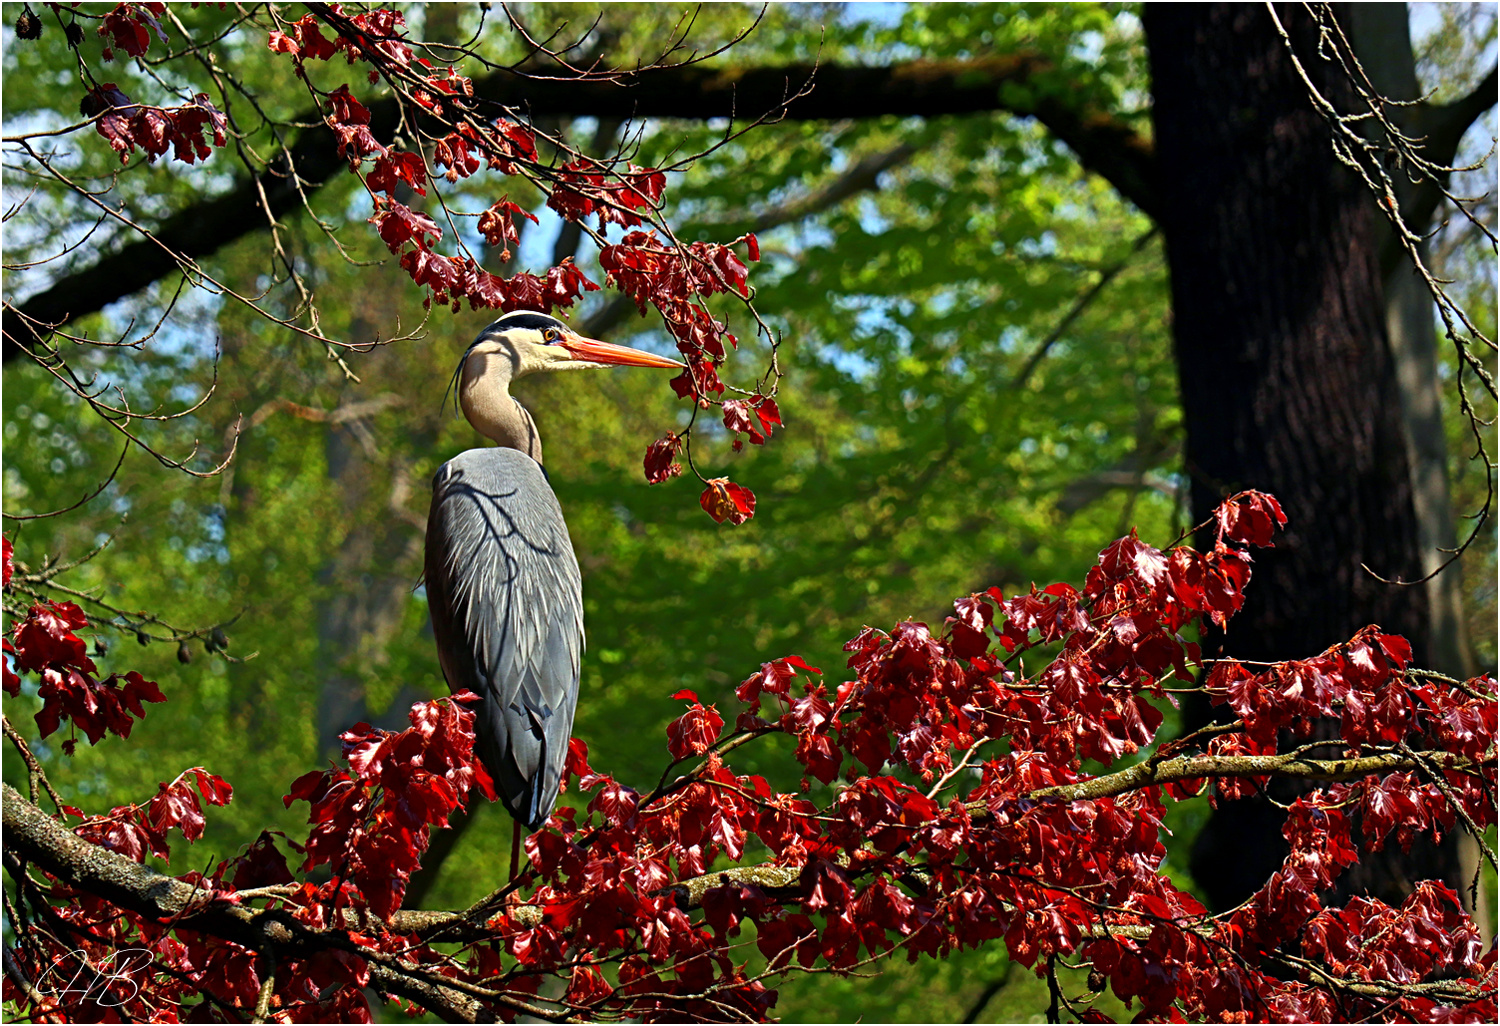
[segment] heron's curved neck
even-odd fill
[[[504,353],[475,353],[465,364],[459,387],[459,403],[467,420],[478,432],[501,446],[517,449],[541,464],[543,460],[541,443],[535,423],[528,411],[510,395],[508,389],[514,370],[512,362]]]

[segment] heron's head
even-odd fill
[[[455,371],[451,388],[461,393],[479,380],[493,376],[497,384],[507,386],[512,380],[535,372],[603,367],[614,365],[681,369],[683,363],[644,351],[584,337],[563,322],[549,315],[527,311],[516,311],[504,315],[482,330],[464,353]]]

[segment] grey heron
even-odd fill
[[[577,701],[584,634],[581,577],[564,517],[542,466],[542,447],[532,415],[508,393],[512,381],[532,373],[611,366],[682,368],[679,362],[635,349],[585,338],[554,317],[534,312],[512,312],[488,325],[463,354],[450,385],[469,424],[497,445],[465,451],[443,464],[435,475],[426,537],[425,576],[430,614],[442,671],[452,692],[471,691],[484,699],[476,708],[476,751],[495,783],[500,800],[515,819],[512,872],[516,870],[521,825],[536,830],[549,818],[558,794]]]

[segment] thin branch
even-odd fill
[[[728,215],[715,223],[731,226],[746,225],[746,230],[758,233],[815,215],[838,205],[852,196],[877,189],[879,176],[886,171],[905,163],[920,150],[912,143],[902,142],[893,147],[866,155],[839,174],[806,194],[792,198],[753,214],[746,212]]]
[[[8,717],[0,717],[4,734],[16,749],[27,767],[31,801],[36,802],[39,788],[45,791],[59,812],[63,809],[64,803],[48,779],[43,769],[28,745],[11,724]]]
[[[116,477],[131,446],[131,439],[127,438],[115,465],[105,479],[92,491],[86,494],[70,506],[40,514],[19,514],[3,513],[4,518],[19,521],[42,519],[58,516],[78,509],[99,495]]]

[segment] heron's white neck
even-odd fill
[[[517,369],[513,357],[509,353],[491,352],[472,354],[465,363],[459,386],[459,404],[466,418],[478,432],[501,446],[517,449],[541,464],[543,460],[541,443],[535,423],[529,413],[509,393],[508,389]]]

